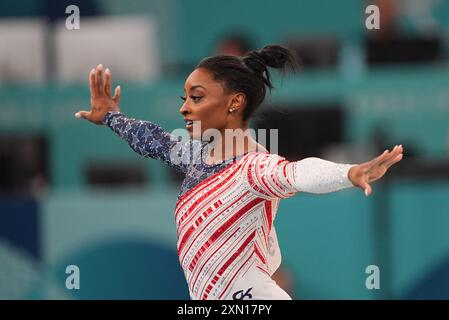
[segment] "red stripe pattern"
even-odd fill
[[[291,183],[294,179],[294,163],[290,163],[280,156],[253,152],[208,178],[187,192],[177,203],[175,211],[175,219],[178,230],[178,252],[181,265],[185,274],[192,299],[221,299],[231,292],[236,278],[241,280],[249,265],[255,264],[259,269],[272,274],[281,262],[275,260],[267,238],[271,231],[277,209],[279,198],[286,198],[297,192]]]

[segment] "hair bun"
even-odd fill
[[[246,54],[243,58],[243,60],[248,67],[249,68],[256,73],[262,74],[263,72],[267,71],[267,66],[266,62],[262,56],[258,51],[250,51],[250,52]]]
[[[247,67],[257,74],[261,75],[265,84],[270,88],[272,87],[270,76],[268,69],[268,67],[278,69],[283,73],[287,68],[295,72],[297,64],[294,56],[290,50],[284,47],[277,45],[268,45],[257,51],[251,51],[244,56],[243,60]],[[262,75],[265,73],[265,76]]]

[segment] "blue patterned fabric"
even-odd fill
[[[205,160],[208,153],[208,143],[195,140],[188,140],[177,137],[167,132],[159,126],[149,121],[138,120],[131,118],[127,118],[123,113],[114,111],[106,113],[103,123],[128,143],[129,146],[137,153],[145,157],[159,160],[172,167],[185,175],[178,198],[207,178],[216,173],[244,155],[224,160],[214,165],[208,165]]]

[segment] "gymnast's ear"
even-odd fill
[[[230,101],[229,108],[230,111],[231,109],[233,113],[240,112],[243,110],[246,105],[246,98],[245,94],[241,92],[237,92],[237,93],[232,94]]]

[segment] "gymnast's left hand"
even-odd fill
[[[372,189],[370,183],[379,179],[384,175],[391,166],[402,160],[403,156],[403,149],[402,145],[396,145],[390,152],[387,148],[382,154],[370,161],[351,167],[348,173],[348,177],[354,186],[358,187],[364,190],[366,196],[368,196],[372,193]]]

